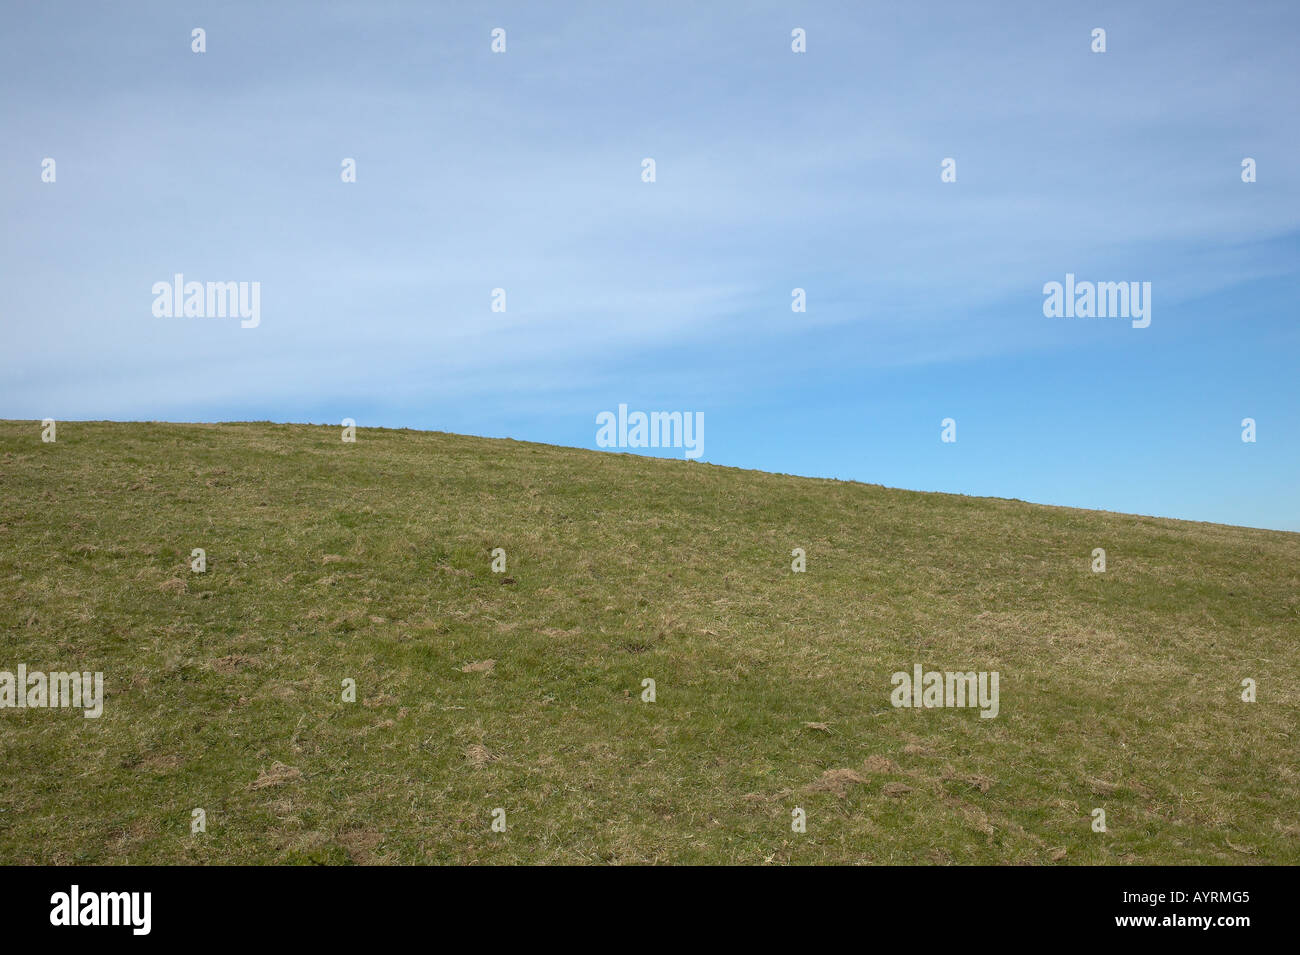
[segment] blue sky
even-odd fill
[[[706,460],[717,464],[1299,531],[1300,189],[1297,185],[1300,4],[1280,3],[1035,3],[290,4],[240,3],[25,4],[9,9],[0,42],[0,201],[5,211],[0,418],[309,421],[443,430],[595,448],[597,413],[618,408],[704,412]],[[1152,283],[1152,323],[1043,317],[1043,285],[1070,272],[1082,279]],[[189,280],[261,282],[261,321],[153,317],[151,286],[180,272]],[[342,158],[356,158],[357,182],[340,182]],[[790,51],[792,28],[807,30],[807,53]],[[1107,52],[1090,52],[1092,28],[1107,30]],[[1242,158],[1257,160],[1258,182],[1241,182]],[[957,420],[957,442],[939,441],[943,418]],[[492,28],[507,30],[506,53],[491,53]],[[191,53],[192,28],[206,29],[207,52]],[[490,311],[491,289],[506,289],[507,312]],[[792,288],[806,289],[807,312],[790,311]],[[1241,442],[1242,418],[1257,420],[1257,442]],[[957,182],[940,182],[940,162],[956,159]],[[43,158],[57,160],[57,182],[41,182]],[[642,158],[656,159],[657,181],[641,182]]]

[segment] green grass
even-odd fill
[[[0,863],[1300,863],[1300,535],[799,478],[701,464],[423,432],[362,429],[349,445],[334,426],[59,423],[56,444],[42,444],[37,422],[0,422],[0,670],[103,670],[108,694],[98,721],[71,710],[0,710]],[[976,709],[893,709],[889,675],[917,663],[929,669],[1000,671],[1000,716],[981,720]],[[509,583],[490,570],[492,548],[507,550]],[[190,834],[192,808],[206,809],[208,832]],[[189,572],[190,551],[206,549],[207,573]],[[790,572],[792,548],[807,550],[807,573]],[[1107,549],[1107,572],[1090,572],[1092,548]],[[1240,700],[1244,677],[1258,681],[1258,703]],[[807,833],[791,832],[793,808],[807,810]],[[1092,831],[1092,809],[1105,808],[1109,832]],[[358,702],[341,701],[343,679],[357,680]],[[656,680],[657,702],[640,701],[642,679]],[[507,831],[491,831],[493,808],[505,808]],[[491,658],[490,672],[461,669]]]

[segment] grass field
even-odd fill
[[[694,463],[424,432],[361,429],[350,445],[335,427],[257,424],[193,425],[59,422],[56,443],[42,443],[37,422],[0,421],[0,669],[103,671],[107,696],[99,720],[70,709],[0,709],[0,863],[1300,863],[1300,535],[799,478]],[[1000,672],[1000,711],[894,708],[890,674],[924,668]],[[207,572],[190,571],[192,549],[206,550]],[[791,572],[793,548],[807,551],[807,572]],[[1244,678],[1257,680],[1258,702],[1242,702]],[[207,832],[191,833],[193,809],[205,809]],[[1090,570],[1096,547],[1106,549],[1107,571]],[[791,831],[794,808],[806,811],[806,833]],[[490,569],[496,547],[506,550],[506,573]],[[1105,809],[1107,832],[1093,831],[1093,809]],[[343,701],[343,680],[356,680],[356,702]],[[656,701],[641,701],[645,678],[655,680]],[[506,831],[492,831],[495,808],[505,809]]]

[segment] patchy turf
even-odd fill
[[[1300,863],[1300,535],[907,491],[657,459],[431,433],[365,429],[348,445],[333,426],[60,423],[52,445],[26,420],[0,424],[0,670],[103,670],[107,697],[99,720],[72,710],[0,709],[0,861],[8,863],[586,863]],[[982,720],[977,709],[894,709],[889,676],[919,663],[928,669],[1000,672],[1000,715]],[[807,573],[791,573],[792,548],[807,550]],[[191,811],[205,809],[208,832],[191,835]],[[1106,548],[1107,572],[1090,571],[1092,548]],[[1258,703],[1241,701],[1245,677],[1258,681]],[[206,573],[189,570],[194,547],[207,551]],[[507,551],[507,573],[490,570],[495,547]],[[1093,832],[1092,809],[1104,808],[1109,832]],[[794,808],[807,811],[807,833],[791,831]],[[656,702],[641,702],[645,678],[656,680]],[[356,680],[357,702],[342,701],[343,680]],[[495,808],[505,809],[506,832],[491,831]]]

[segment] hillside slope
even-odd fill
[[[103,670],[107,697],[98,720],[72,710],[0,709],[0,863],[393,862],[1300,863],[1300,535],[755,473],[701,464],[431,433],[363,429],[349,445],[334,426],[59,423],[56,443],[42,444],[37,423],[0,421],[0,671]],[[996,719],[971,708],[894,708],[891,673],[924,669],[999,672],[1001,701]],[[1257,680],[1258,703],[1241,701],[1244,678]],[[206,550],[206,573],[190,572],[192,549]],[[792,549],[806,550],[807,572],[791,573]],[[191,834],[194,809],[205,810],[207,832]],[[490,569],[496,547],[506,550],[506,573]],[[1092,573],[1091,551],[1101,547],[1108,569]],[[806,811],[806,833],[791,831],[794,809]],[[1105,809],[1107,833],[1092,831],[1095,808]],[[341,699],[345,679],[356,680],[356,703]],[[655,680],[655,702],[642,702],[643,679]],[[506,832],[491,830],[496,808],[505,809]]]

